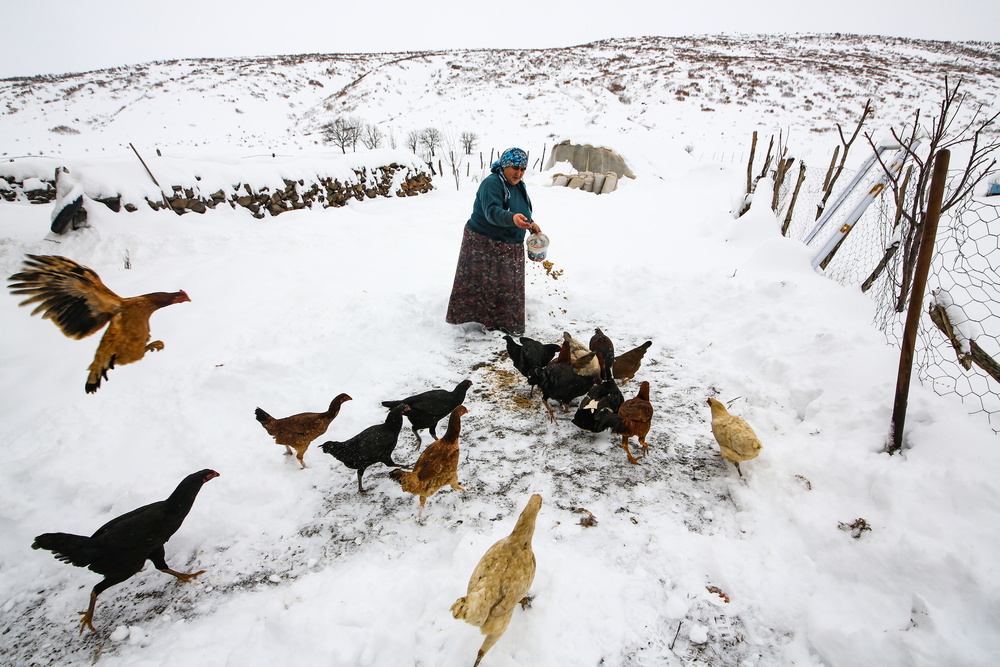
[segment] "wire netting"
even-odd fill
[[[990,359],[1000,359],[1000,282],[997,269],[1000,264],[1000,205],[972,198],[941,221],[949,223],[939,228],[935,254],[928,279],[928,293],[924,299],[947,303],[952,323]],[[976,363],[967,370],[958,361],[958,354],[951,341],[928,317],[922,317],[915,362],[920,380],[931,384],[938,393],[953,393],[958,395],[973,413],[985,413],[995,431],[1000,429],[1000,382]]]
[[[972,198],[941,215],[914,356],[915,372],[920,381],[941,395],[956,394],[973,413],[984,413],[995,431],[1000,432],[1000,381],[976,362],[967,369],[959,361],[959,352],[967,352],[972,341],[987,358],[1000,361],[1000,206],[986,198]],[[896,207],[891,193],[884,193],[871,204],[846,237],[823,272],[828,278],[857,289],[870,280],[866,292],[876,304],[875,325],[883,332],[888,343],[901,348],[908,300],[901,296],[904,239],[914,232],[905,220],[897,222]],[[824,172],[815,169],[806,171],[786,236],[803,241],[815,225],[817,208],[822,200]],[[876,167],[854,190],[823,231],[808,244],[817,254],[840,226],[839,220],[875,185],[882,172]],[[957,332],[961,349],[928,316],[929,305],[944,302]],[[784,221],[797,176],[790,172],[781,189],[778,221]],[[841,190],[854,174],[844,172],[837,181]],[[882,262],[885,268],[875,273]],[[827,201],[829,207],[836,195]]]

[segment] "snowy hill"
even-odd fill
[[[990,104],[1000,92],[995,73],[1000,64],[1000,48],[994,43],[953,43],[839,35],[614,39],[567,49],[531,50],[484,50],[358,55],[308,55],[279,58],[178,60],[76,74],[0,80],[0,155],[122,151],[130,141],[139,147],[282,151],[316,146],[320,125],[338,116],[357,116],[390,132],[401,142],[407,132],[433,125],[481,134],[489,146],[505,148],[502,137],[489,136],[489,128],[516,128],[523,143],[540,152],[543,143],[561,135],[591,133],[595,139],[652,132],[695,143],[700,152],[731,150],[747,142],[746,126],[825,134],[859,114],[866,96],[876,100],[875,123],[885,127],[909,121],[914,107],[936,99],[945,75],[966,81],[973,99]]]
[[[8,294],[2,298],[0,532],[0,661],[16,665],[471,665],[482,637],[448,612],[486,548],[508,533],[531,493],[544,497],[533,544],[538,563],[530,607],[520,610],[482,666],[545,665],[991,665],[1000,652],[997,567],[1000,451],[987,419],[914,383],[903,454],[884,455],[899,355],[873,327],[870,300],[812,271],[804,245],[783,237],[766,205],[737,218],[751,133],[784,132],[800,156],[824,166],[838,141],[834,124],[852,125],[869,97],[879,132],[934,109],[945,75],[963,79],[973,99],[996,105],[998,45],[818,35],[614,40],[567,49],[175,61],[63,76],[0,80],[0,157],[124,163],[133,142],[149,159],[231,160],[274,153],[292,159],[320,148],[319,126],[343,114],[378,123],[397,140],[426,127],[479,134],[478,152],[520,144],[536,157],[558,140],[588,141],[617,149],[637,174],[607,196],[548,186],[552,175],[533,165],[526,177],[537,221],[552,239],[551,269],[528,263],[528,336],[554,343],[566,330],[585,342],[598,326],[622,349],[654,341],[626,397],[649,380],[655,412],[648,457],[631,466],[616,435],[583,433],[560,411],[554,424],[512,367],[500,338],[443,322],[460,240],[482,168],[474,157],[467,180],[437,179],[435,191],[263,217],[223,206],[202,215],[89,208],[88,227],[59,237],[47,233],[51,206],[0,202],[0,272],[14,274],[27,253],[65,255],[91,267],[121,296],[183,288],[192,298],[152,316],[152,335],[166,347],[135,364],[115,368],[94,396],[82,387],[98,340],[71,341]],[[429,499],[419,526],[416,498],[402,492],[380,464],[368,469],[361,495],[353,472],[320,450],[321,441],[345,439],[386,417],[381,401],[454,384],[469,378],[458,475],[468,493],[445,489]],[[57,531],[86,534],[133,508],[165,498],[185,475],[208,466],[222,475],[205,486],[165,553],[173,570],[206,572],[187,585],[150,567],[98,597],[93,633],[78,634],[77,616],[100,577],[29,548],[36,534]],[[278,416],[323,409],[341,391],[354,397],[298,465],[255,421],[256,406]],[[764,444],[759,458],[742,464],[744,477],[717,454],[707,398],[716,397],[752,424]],[[393,456],[412,465],[420,449],[406,426]],[[125,189],[149,179],[136,161],[134,173],[115,172]]]

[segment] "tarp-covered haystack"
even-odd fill
[[[600,194],[615,191],[618,180],[623,177],[636,178],[631,170],[620,155],[608,148],[574,144],[567,140],[554,146],[545,169],[552,169],[557,163],[568,162],[577,170],[577,174],[566,174],[558,173],[553,175],[553,185],[563,186]]]

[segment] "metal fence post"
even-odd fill
[[[908,400],[908,393],[911,377],[917,331],[922,310],[922,301],[934,247],[950,158],[950,150],[941,150],[935,156],[934,167],[928,195],[927,211],[924,220],[917,262],[913,279],[902,344],[891,426],[891,441],[887,443],[886,450],[890,455],[898,452],[902,446],[902,436]]]

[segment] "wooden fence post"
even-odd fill
[[[781,230],[782,236],[786,236],[791,223],[794,207],[806,174],[806,164],[800,160],[800,166],[799,173],[795,188],[789,204]]]
[[[940,150],[935,157],[934,168],[929,190],[927,209],[923,225],[917,262],[913,279],[902,344],[891,426],[891,439],[886,448],[886,453],[893,454],[902,449],[902,437],[908,399],[908,393],[911,377],[917,331],[922,310],[922,301],[934,247],[950,158],[950,150]]]

